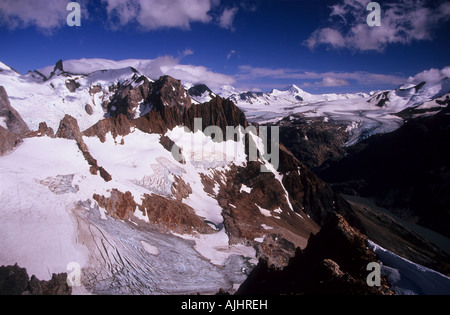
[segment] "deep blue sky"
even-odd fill
[[[272,87],[277,88],[290,84],[295,84],[312,93],[368,91],[385,88],[392,88],[410,76],[431,68],[442,68],[450,65],[450,46],[449,42],[450,14],[444,10],[445,1],[419,1],[417,8],[405,12],[404,23],[409,23],[414,13],[426,9],[430,16],[420,25],[398,30],[396,39],[389,42],[383,41],[382,35],[370,39],[375,46],[369,49],[360,48],[359,40],[373,30],[366,25],[364,32],[353,35],[349,31],[370,13],[360,8],[343,6],[356,0],[325,1],[289,0],[235,1],[199,0],[212,3],[211,10],[206,13],[208,20],[188,19],[187,26],[148,25],[146,21],[135,19],[119,24],[120,8],[112,15],[107,13],[107,1],[89,1],[88,6],[81,1],[84,13],[81,27],[69,27],[65,22],[68,11],[51,12],[58,20],[53,24],[45,25],[33,22],[33,11],[27,12],[27,2],[31,3],[35,0],[18,0],[10,2],[0,2],[0,60],[22,73],[54,64],[60,59],[101,58],[117,60],[126,59],[152,59],[167,55],[178,58],[180,64],[203,66],[214,72],[225,74],[233,78],[237,87],[266,90]],[[327,28],[338,30],[346,40],[344,44],[334,44],[331,37],[327,37],[313,47],[307,46],[306,41],[312,38],[319,40],[319,31]],[[391,6],[381,4],[383,35],[393,29],[390,23],[394,20],[387,12],[395,2],[391,1]],[[339,17],[331,16],[332,5],[340,5],[348,10],[346,24]],[[234,15],[227,23],[220,20],[226,10],[233,10]],[[414,35],[420,33],[414,27],[426,28],[424,38]],[[36,10],[36,18],[49,19],[44,12]],[[371,79],[371,75],[386,75],[386,80]],[[9,7],[21,4],[24,9],[16,13],[18,9]],[[63,4],[64,8],[69,1],[47,1]],[[360,21],[350,21],[350,17],[358,17]],[[431,19],[440,12],[439,18]],[[169,10],[168,19],[172,18]]]

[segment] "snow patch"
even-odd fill
[[[241,186],[240,193],[244,192],[243,191],[249,194],[250,194],[252,189],[249,187],[243,184]]]
[[[258,208],[259,209],[261,214],[266,217],[271,217],[272,215],[270,211],[263,208],[262,208],[256,204],[255,204]]]
[[[141,241],[141,243],[145,251],[152,255],[157,256],[160,254],[158,247],[151,245],[148,243],[144,241]]]
[[[414,263],[387,250],[371,241],[368,242],[370,248],[376,253],[382,263],[382,272],[387,278],[390,283],[391,287],[397,294],[408,295],[450,295],[450,278],[433,270]]]
[[[0,126],[8,130],[7,123],[7,118],[5,117],[0,117]]]

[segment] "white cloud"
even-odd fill
[[[235,83],[235,79],[230,76],[212,71],[205,67],[201,66],[175,64],[177,65],[164,65],[160,68],[163,74],[171,76],[180,80],[184,83],[202,83],[206,84],[213,90],[217,90],[225,85],[231,85]]]
[[[423,40],[431,40],[433,32],[441,23],[450,20],[450,2],[444,2],[437,6],[432,6],[433,2],[426,0],[406,0],[399,2],[386,1],[381,3],[381,26],[369,27],[366,22],[367,17],[370,12],[366,10],[368,0],[343,0],[339,3],[331,7],[330,19],[333,23],[333,28],[327,27],[316,29],[303,44],[311,49],[324,44],[329,47],[338,49],[347,48],[352,50],[369,51],[383,51],[388,45],[397,43],[402,44],[409,44],[414,41]]]
[[[331,77],[325,77],[320,81],[315,83],[316,85],[324,87],[335,87],[349,85],[349,83],[348,81],[344,79],[340,79]]]
[[[235,8],[225,9],[219,19],[219,26],[225,29],[233,29],[233,25],[234,19],[238,11],[238,8],[234,7]]]
[[[67,9],[68,0],[45,1],[37,0],[1,0],[0,9],[0,26],[5,26],[12,30],[21,28],[32,27],[36,27],[44,32],[51,33],[52,31],[67,25],[66,19],[68,14],[70,13]],[[84,8],[85,0],[76,1],[81,4],[83,17],[87,17],[87,12]]]
[[[237,51],[235,50],[231,50],[227,55],[226,59],[229,60],[233,55],[237,53]]]
[[[298,69],[282,68],[270,68],[254,67],[246,65],[239,66],[239,73],[234,77],[239,81],[245,81],[258,79],[291,80],[322,80],[320,81],[316,81],[315,85],[330,86],[338,86],[350,84],[350,81],[354,81],[361,85],[368,86],[373,86],[379,84],[399,85],[405,82],[406,78],[398,75],[380,74],[363,71],[349,72],[335,72],[331,71],[327,72],[323,72],[303,71]]]
[[[438,69],[429,69],[415,75],[415,76],[408,78],[408,83],[418,84],[422,82],[435,82],[440,81],[446,78],[450,77],[450,67],[446,67],[440,70]]]
[[[304,43],[308,48],[313,49],[317,46],[323,44],[329,44],[336,48],[341,48],[345,47],[345,40],[339,31],[329,28],[324,28],[314,31],[313,34]]]
[[[208,23],[213,20],[209,13],[213,7],[218,3],[217,0],[102,0],[107,6],[107,11],[110,21],[111,28],[118,28],[127,24],[135,22],[139,24],[144,30],[152,30],[162,28],[174,28],[189,29],[191,24],[195,22]]]

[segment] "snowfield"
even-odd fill
[[[386,277],[392,289],[396,294],[405,295],[450,295],[450,278],[433,270],[414,263],[393,253],[370,241],[369,242],[369,246],[378,256],[382,263],[382,275]]]
[[[90,174],[88,164],[74,141],[44,137],[25,139],[24,143],[9,155],[0,158],[1,187],[0,192],[0,214],[3,218],[0,223],[0,265],[12,265],[17,263],[42,280],[49,280],[53,273],[67,272],[68,263],[75,262],[81,265],[83,272],[82,284],[87,292],[106,294],[142,294],[215,293],[221,288],[231,290],[245,280],[245,273],[252,268],[246,261],[256,262],[254,248],[239,244],[230,245],[224,229],[210,235],[185,235],[165,234],[158,232],[138,210],[129,221],[119,221],[108,216],[92,198],[93,193],[107,196],[112,189],[131,192],[139,204],[143,195],[153,193],[168,196],[174,176],[179,176],[191,185],[193,192],[184,202],[194,208],[198,215],[220,226],[223,222],[221,208],[215,199],[204,191],[199,172],[208,173],[209,169],[200,163],[195,166],[188,160],[185,165],[176,162],[171,155],[159,142],[160,135],[148,134],[136,130],[124,138],[124,144],[118,144],[109,133],[104,144],[97,138],[84,137],[84,141],[98,161],[112,176],[113,180],[107,183],[100,177]],[[171,135],[179,142],[182,137],[179,128]],[[151,179],[145,187],[140,184],[146,177]],[[184,135],[190,138],[193,133]]]

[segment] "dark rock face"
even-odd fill
[[[67,274],[53,274],[51,280],[47,281],[41,281],[33,275],[30,280],[26,268],[20,268],[17,264],[13,266],[0,266],[0,295],[72,295],[72,288],[67,283]]]
[[[215,232],[208,224],[195,214],[195,210],[178,200],[171,199],[161,196],[152,194],[152,195],[145,194],[139,209],[147,216],[150,222],[157,225],[163,232],[172,231],[181,234],[191,234],[195,231],[204,234],[209,234]]]
[[[207,93],[210,95],[214,94],[213,93],[211,89],[209,89],[209,87],[204,84],[196,84],[188,90],[188,94],[192,97],[199,97],[206,93]]]
[[[160,110],[165,107],[173,107],[177,109],[179,113],[183,113],[185,109],[189,109],[191,106],[191,100],[188,94],[185,90],[180,81],[173,78],[169,76],[163,76],[158,80],[153,83],[151,92],[149,96],[149,103],[153,105],[157,109],[155,110]]]
[[[306,247],[306,241],[311,233],[317,233],[320,227],[301,210],[296,214],[290,207],[287,199],[293,200],[292,196],[287,196],[282,186],[272,173],[266,173],[260,172],[260,162],[249,162],[246,167],[232,167],[230,171],[226,173],[226,182],[221,181],[222,174],[218,174],[213,179],[203,178],[205,188],[209,187],[208,181],[219,184],[219,192],[217,199],[223,210],[224,225],[231,243],[250,243],[257,251],[257,257],[266,259],[269,264],[280,268],[286,265],[288,261],[295,253],[295,247]],[[249,188],[249,193],[241,190],[244,185]],[[265,240],[262,242],[254,242],[257,238]],[[270,229],[266,229],[267,225]]]
[[[78,88],[80,87],[80,83],[76,82],[77,81],[72,79],[70,80],[66,80],[65,84],[67,89],[72,93],[75,93]]]
[[[85,106],[85,110],[88,115],[93,115],[93,109],[91,105],[90,104],[86,104]]]
[[[6,125],[6,129],[5,127],[0,125],[0,156],[5,154],[10,151],[16,147],[22,142],[22,138],[25,133],[29,132],[29,129],[27,125],[23,120],[20,115],[10,104],[7,92],[3,86],[0,86],[0,120]]]
[[[194,118],[202,118],[202,131],[208,126],[216,126],[222,129],[225,140],[227,126],[234,126],[232,127],[241,126],[247,129],[248,123],[244,113],[231,101],[217,96],[210,101],[199,105],[194,105],[185,113],[183,124],[193,131],[194,131]]]
[[[63,61],[61,60],[59,60],[55,65],[54,70],[52,71],[47,79],[47,80],[51,78],[55,75],[62,74],[64,73]]]
[[[136,128],[147,133],[152,133],[165,134],[167,130],[172,129],[177,126],[185,126],[194,132],[194,118],[202,118],[202,130],[208,126],[219,126],[223,131],[223,135],[225,138],[227,126],[242,126],[246,128],[248,124],[244,113],[230,101],[217,97],[209,102],[197,105],[193,105],[182,112],[176,107],[165,106],[157,110],[152,110],[145,115],[136,119],[130,119],[130,117],[124,114],[116,116],[112,116],[100,121],[90,128],[83,132],[83,135],[91,137],[95,136],[99,137],[101,141],[105,141],[105,137],[107,133],[112,132],[113,137],[122,136],[127,136],[130,132],[131,128]]]
[[[110,216],[122,220],[127,220],[132,213],[136,210],[137,206],[131,193],[130,192],[122,193],[116,189],[112,189],[110,197],[100,196],[94,193],[93,199],[97,201],[100,207],[104,208]]]
[[[100,121],[90,128],[83,132],[83,136],[92,137],[98,137],[102,142],[106,142],[106,134],[111,133],[114,139],[120,136],[125,136],[129,134],[131,130],[131,128],[135,125],[135,121],[130,120],[124,115],[120,115],[116,117],[109,117],[104,119]]]
[[[388,96],[390,91],[385,91],[387,92],[383,92],[376,95],[369,100],[369,102],[374,104],[375,106],[383,108],[381,107],[383,107],[390,101]]]
[[[23,120],[20,115],[10,104],[7,92],[3,86],[0,86],[0,118],[5,119],[6,124],[9,131],[17,135],[21,135],[30,130],[27,125]]]
[[[368,264],[372,262],[378,262],[376,255],[367,248],[367,238],[357,230],[353,228],[339,215],[328,216],[327,222],[317,235],[312,235],[305,250],[298,250],[296,256],[290,260],[289,265],[281,271],[269,267],[265,261],[261,261],[237,291],[237,295],[257,295],[264,294],[268,295],[283,294],[364,295],[390,295],[394,293],[388,288],[386,279],[382,279],[381,287],[368,287],[366,280],[369,273],[366,269]]]
[[[30,131],[26,133],[24,137],[28,138],[37,137],[42,137],[47,136],[51,138],[55,138],[55,134],[53,129],[50,126],[49,128],[45,122],[41,122],[39,125],[39,126],[38,130],[34,131]]]
[[[19,145],[22,141],[21,137],[0,126],[0,156],[1,156],[9,152]]]
[[[298,159],[310,169],[314,169],[322,165],[323,163],[338,160],[344,157],[346,153],[343,147],[349,137],[346,131],[346,126],[337,122],[329,121],[324,121],[323,117],[317,118],[307,118],[300,115],[292,115],[283,119],[274,125],[280,127],[280,142],[284,144],[294,155]]]
[[[134,119],[138,110],[140,110],[139,105],[142,101],[143,104],[150,104],[148,98],[151,91],[151,87],[153,83],[148,80],[145,76],[140,76],[136,73],[134,77],[134,84],[138,85],[137,87],[133,88],[131,84],[123,85],[120,84],[118,85],[114,95],[109,102],[104,104],[107,104],[106,109],[109,116],[113,117],[117,117],[121,115],[125,115],[128,119]]]
[[[195,214],[195,211],[190,207],[184,204],[179,200],[170,199],[162,196],[152,194],[152,195],[145,194],[141,204],[135,202],[133,196],[130,192],[123,193],[116,189],[113,189],[109,197],[102,196],[94,194],[93,198],[97,201],[100,207],[105,209],[111,217],[121,220],[127,220],[138,210],[142,212],[144,216],[148,217],[149,221],[164,232],[171,231],[182,234],[197,232],[205,234],[213,232],[212,228]],[[174,189],[178,189],[175,185]]]
[[[65,115],[65,117],[61,120],[58,131],[57,130],[56,137],[61,138],[72,140],[76,140],[77,142],[81,142],[82,140],[82,135],[79,128],[77,120],[73,117],[69,115]]]
[[[108,112],[111,116],[116,117],[122,114],[126,116],[130,119],[134,119],[137,115],[138,110],[141,116],[153,109],[162,112],[166,108],[170,108],[175,109],[181,116],[185,110],[191,108],[191,100],[188,94],[184,89],[181,82],[169,76],[164,76],[155,82],[151,82],[144,76],[136,78],[134,84],[138,85],[134,89],[131,84],[124,86],[119,86],[117,91],[109,103],[107,107]]]
[[[409,121],[399,129],[389,134],[375,136],[359,144],[348,149],[348,156],[338,162],[332,163],[318,173],[325,181],[338,184],[336,188],[354,191],[362,196],[375,197],[379,205],[392,211],[397,215],[411,221],[414,217],[418,218],[417,223],[450,237],[449,227],[450,223],[450,145],[450,110],[448,106],[446,109],[431,117],[414,118]]]

